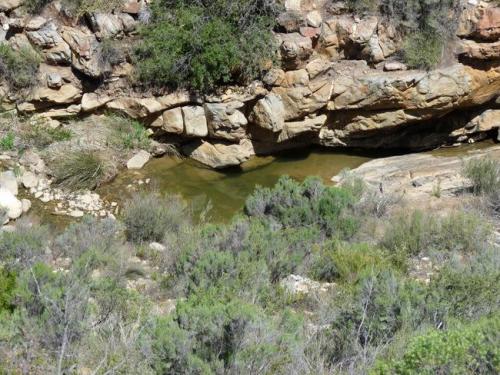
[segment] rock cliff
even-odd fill
[[[276,35],[280,53],[280,67],[271,68],[263,78],[245,87],[229,87],[214,95],[200,95],[183,91],[155,94],[138,91],[131,82],[134,68],[128,58],[110,63],[101,57],[105,40],[116,39],[129,46],[137,42],[137,29],[144,20],[149,0],[128,0],[122,9],[110,14],[89,14],[78,20],[68,17],[57,1],[49,2],[38,15],[27,15],[22,0],[0,0],[0,43],[6,43],[15,49],[30,48],[41,54],[43,60],[36,74],[34,88],[28,91],[10,89],[5,79],[0,86],[0,104],[3,109],[55,121],[107,111],[117,111],[139,120],[152,129],[157,139],[176,144],[186,154],[214,168],[240,164],[255,154],[268,153],[282,149],[311,144],[333,147],[398,148],[421,149],[459,142],[469,142],[492,135],[497,138],[500,119],[500,8],[491,3],[471,1],[463,4],[454,42],[447,49],[451,56],[445,63],[431,71],[410,70],[397,59],[402,39],[387,18],[373,16],[360,17],[350,14],[344,4],[321,0],[284,0],[285,12],[279,17]]]

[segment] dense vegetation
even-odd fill
[[[152,17],[151,24],[142,30],[143,41],[136,50],[139,79],[141,83],[158,87],[167,86],[183,86],[198,90],[209,90],[220,84],[238,81],[245,82],[257,78],[266,63],[272,60],[274,54],[272,30],[278,10],[277,3],[273,0],[158,0],[152,4]]]
[[[453,36],[457,26],[460,9],[460,1],[454,0],[445,0],[441,1],[429,0],[349,0],[348,3],[353,11],[361,14],[374,13],[389,21],[405,38],[402,48],[402,56],[407,65],[412,68],[429,69],[433,67],[441,61],[446,44]]]
[[[36,79],[35,79],[41,59],[41,57],[32,49],[25,47],[18,50],[14,50],[9,46],[3,43],[0,43],[0,76],[5,79],[12,90],[17,90],[26,89],[34,86]]]
[[[499,344],[500,260],[487,212],[459,210],[440,217],[420,212],[373,210],[387,199],[354,178],[340,187],[327,187],[317,178],[307,178],[302,184],[284,176],[274,188],[258,188],[247,200],[244,212],[226,224],[212,224],[196,218],[189,206],[176,197],[142,192],[126,204],[121,221],[85,218],[54,238],[46,228],[18,223],[16,231],[0,233],[0,363],[6,373],[21,369],[28,373],[227,374],[317,374],[342,373],[407,374],[426,373],[495,374],[500,370]],[[281,281],[293,274],[333,284],[304,293],[293,293]],[[479,200],[489,200],[483,181],[498,179],[475,179],[470,170],[477,171],[477,164],[465,166],[475,185],[480,180]],[[176,310],[170,313],[168,307],[175,299]],[[481,173],[496,174],[498,168]]]

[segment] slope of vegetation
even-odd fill
[[[16,231],[0,233],[0,361],[6,373],[22,369],[29,373],[225,374],[294,374],[371,373],[378,374],[455,373],[495,374],[500,370],[498,323],[500,300],[500,257],[486,216],[462,210],[438,217],[421,212],[376,213],[371,209],[379,197],[360,181],[353,180],[341,187],[327,187],[317,178],[307,178],[302,184],[284,176],[274,188],[259,188],[248,198],[244,212],[226,224],[213,224],[195,219],[189,206],[176,197],[142,193],[126,204],[122,222],[85,218],[54,238],[45,227],[33,227],[19,223]],[[292,293],[282,281],[292,274],[331,284],[321,290]],[[136,284],[142,277],[150,280],[148,285]],[[424,275],[417,272],[433,264]],[[175,300],[175,311],[166,307]]]

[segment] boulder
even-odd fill
[[[123,112],[129,116],[136,119],[141,118],[147,117],[162,111],[164,107],[161,103],[154,98],[141,98],[127,97],[123,97],[107,102],[106,105],[107,108]]]
[[[230,144],[219,142],[212,143],[204,141],[199,141],[189,145],[184,148],[185,153],[192,158],[214,169],[220,169],[239,165],[246,161],[255,154],[252,143],[247,138],[238,144]]]
[[[100,95],[93,93],[85,93],[82,97],[81,104],[83,113],[84,112],[91,112],[106,105],[106,104],[112,100],[113,99],[109,96],[105,95]]]
[[[123,24],[118,16],[114,14],[106,13],[92,13],[89,18],[92,29],[95,33],[99,33],[101,38],[111,38],[123,32]]]
[[[280,96],[274,94],[270,94],[265,97],[257,101],[253,109],[250,120],[261,127],[275,132],[279,132],[283,129],[285,118],[285,108],[282,100]]]
[[[14,9],[19,7],[25,1],[23,0],[0,0],[0,12],[8,12]]]
[[[128,160],[127,164],[127,168],[130,169],[141,169],[151,158],[151,154],[146,151],[142,150],[139,151],[139,152],[135,154],[132,158]]]
[[[304,65],[313,52],[312,39],[304,36],[298,33],[291,33],[289,34],[279,34],[277,35],[280,46],[280,51],[284,65],[289,69],[295,69]]]
[[[170,110],[163,112],[162,117],[162,127],[167,133],[182,134],[184,131],[184,120],[182,110],[179,106],[178,108],[174,108]]]
[[[184,123],[185,133],[187,136],[194,137],[206,137],[208,134],[207,120],[206,119],[204,108],[200,106],[186,106],[182,107],[182,111]]]
[[[321,26],[322,22],[322,18],[321,13],[317,10],[316,10],[309,12],[306,16],[306,21],[308,25],[315,28],[319,28]]]
[[[404,64],[400,62],[396,61],[389,61],[384,64],[384,71],[402,71],[407,70],[407,66]]]
[[[58,89],[62,86],[63,82],[61,75],[55,72],[51,72],[53,73],[50,73],[46,76],[47,86],[52,89]]]
[[[99,44],[94,34],[85,29],[78,29],[66,26],[61,26],[61,35],[64,40],[70,47],[73,54],[71,63],[74,68],[84,74],[92,78],[100,78],[103,74],[101,67],[102,65],[99,60]]]
[[[4,188],[0,188],[0,208],[4,210],[6,215],[9,219],[17,219],[22,215],[23,211],[23,206],[21,201],[16,198],[14,194],[10,191]]]
[[[26,189],[34,188],[38,186],[39,179],[38,178],[35,173],[34,173],[30,171],[25,171],[27,172],[24,172],[21,178],[21,182]]]
[[[490,109],[485,111],[481,114],[473,118],[470,122],[465,125],[464,130],[464,134],[470,134],[482,132],[487,132],[492,130],[496,128],[500,128],[500,109]]]
[[[40,87],[35,89],[32,95],[32,101],[38,102],[58,104],[70,104],[79,101],[82,96],[81,90],[71,84],[63,84],[59,89],[55,90],[50,88],[44,87]]]
[[[1,173],[0,174],[0,189],[8,190],[10,192],[15,196],[18,194],[18,184],[17,179],[13,171],[5,171]]]
[[[233,141],[238,141],[246,136],[246,127],[248,122],[244,114],[240,110],[244,105],[243,103],[235,101],[236,102],[222,103],[209,103],[205,104],[205,110],[207,117],[208,130],[211,137]]]
[[[350,174],[361,178],[370,186],[377,190],[382,189],[385,194],[394,194],[398,196],[404,196],[407,201],[416,203],[421,208],[422,204],[430,199],[439,183],[441,199],[448,197],[454,197],[465,188],[472,184],[464,178],[461,172],[463,168],[464,162],[473,158],[479,158],[487,156],[494,160],[500,160],[500,146],[494,146],[483,150],[472,151],[464,155],[448,157],[436,156],[429,154],[412,154],[376,159],[363,164],[359,167],[351,170]],[[341,183],[347,176],[342,174],[331,178],[334,182]]]
[[[305,133],[313,132],[318,133],[322,127],[326,123],[327,117],[326,115],[320,115],[320,116],[308,118],[300,121],[289,122],[285,122],[282,132],[279,134],[278,141],[281,142],[294,138],[301,135]]]
[[[32,204],[30,200],[26,199],[21,199],[22,207],[22,209],[23,213],[27,213],[31,208]]]

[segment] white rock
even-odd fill
[[[130,169],[141,169],[151,158],[151,154],[143,150],[141,150],[135,155],[127,162],[127,168]]]
[[[38,184],[38,177],[32,172],[28,172],[30,171],[26,172],[22,175],[21,181],[24,187],[28,189],[33,188],[35,188]]]
[[[23,213],[27,213],[31,208],[32,204],[30,200],[26,199],[22,199],[21,201],[22,205],[22,209]]]
[[[4,188],[0,188],[0,206],[5,210],[7,215],[9,219],[16,219],[20,217],[23,212],[23,206],[21,201],[17,199],[13,193],[9,190]]]
[[[322,17],[319,11],[315,10],[310,12],[309,12],[306,17],[307,24],[312,27],[314,27],[316,28],[321,26],[322,22]]]
[[[149,248],[154,251],[162,252],[166,250],[166,248],[163,244],[155,242],[153,242],[149,244]]]
[[[77,218],[82,217],[84,216],[84,212],[80,210],[73,210],[69,212],[69,216]]]
[[[18,193],[18,186],[17,179],[13,171],[5,171],[0,174],[0,188],[3,188],[9,190],[13,195],[17,195]]]

